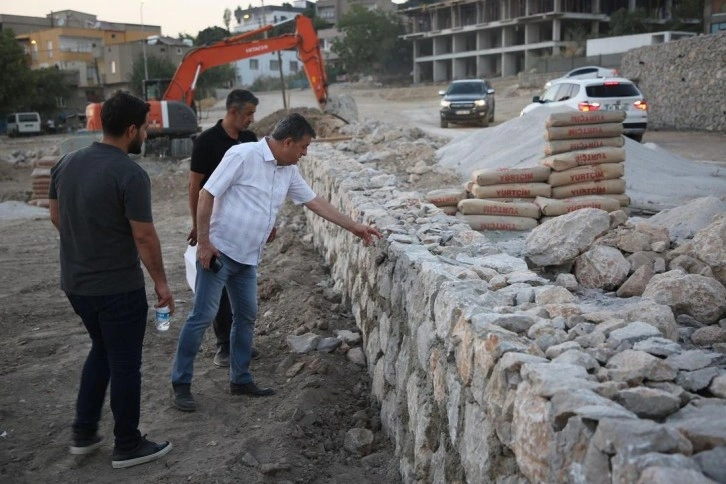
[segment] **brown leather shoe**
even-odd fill
[[[233,395],[247,395],[257,397],[262,397],[274,395],[276,393],[274,389],[270,388],[260,388],[253,382],[242,384],[238,384],[230,382],[230,393]]]

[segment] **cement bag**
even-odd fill
[[[455,206],[440,206],[442,207],[438,207],[444,214],[454,216],[457,212],[457,207]]]
[[[583,150],[607,147],[624,147],[624,139],[621,135],[616,137],[600,138],[574,139],[568,140],[558,140],[546,142],[544,148],[544,154],[547,156],[565,152]]]
[[[516,203],[534,203],[536,197],[512,198],[508,198],[488,197],[482,200],[494,201],[493,202]]]
[[[547,127],[545,134],[545,140],[562,140],[582,138],[604,138],[618,136],[623,134],[623,127],[622,123],[604,123],[602,124],[582,125],[559,127]]]
[[[475,182],[473,181],[467,181],[463,186],[467,193],[472,193],[473,187],[475,184]]]
[[[621,207],[626,207],[630,205],[630,198],[627,194],[623,193],[621,194],[607,194],[603,195],[603,196],[617,200],[620,204]]]
[[[472,174],[472,178],[475,183],[480,186],[485,186],[503,184],[521,183],[542,182],[546,181],[551,171],[549,167],[543,166],[536,166],[524,168],[509,168],[487,169],[476,170]]]
[[[568,185],[552,188],[552,194],[551,198],[560,199],[589,195],[620,194],[625,193],[625,180],[621,178],[617,179],[607,180]]]
[[[186,272],[186,278],[187,282],[193,293],[195,290],[196,270],[197,250],[197,246],[192,246],[188,245],[184,255],[185,266]]]
[[[562,171],[581,166],[586,166],[607,163],[618,163],[625,160],[625,148],[618,148],[605,147],[601,148],[560,153],[542,159],[540,163],[551,168],[556,171]]]
[[[542,197],[537,197],[535,202],[541,210],[543,215],[548,216],[553,216],[562,215],[583,208],[596,208],[610,212],[615,211],[620,209],[620,204],[617,200],[604,196],[582,196],[563,199],[560,200]]]
[[[551,193],[551,187],[546,183],[524,183],[522,184],[502,184],[485,186],[475,185],[472,192],[476,198],[482,199],[495,198],[533,198],[537,196],[544,196],[549,197]]]
[[[539,218],[540,214],[540,210],[538,206],[533,203],[507,203],[481,199],[467,199],[459,202],[458,206],[458,210],[461,214],[468,215],[485,215],[512,216],[534,218]]]
[[[548,116],[545,123],[545,127],[554,127],[578,125],[606,123],[621,123],[625,120],[626,114],[624,111],[596,112],[577,112],[573,111],[571,112],[553,113]]]
[[[458,213],[456,217],[470,226],[474,230],[480,231],[489,230],[516,231],[534,229],[538,224],[537,220],[533,218],[519,217],[496,216],[482,215],[465,215]]]
[[[467,198],[468,196],[466,191],[462,189],[439,189],[430,191],[426,195],[426,200],[431,203],[439,207],[446,206],[456,206],[459,201]]]
[[[548,182],[552,187],[581,183],[589,181],[598,181],[619,178],[624,175],[624,163],[607,163],[605,164],[582,166],[559,172],[555,172],[550,175]]]

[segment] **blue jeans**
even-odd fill
[[[233,317],[230,338],[230,381],[239,384],[253,382],[249,369],[255,321],[257,316],[257,280],[256,266],[241,264],[220,253],[220,260],[224,264],[218,273],[203,269],[198,260],[195,284],[195,299],[193,308],[180,333],[177,350],[173,364],[171,378],[173,384],[191,384],[193,373],[194,360],[200,348],[204,333],[217,314],[223,287],[226,287],[233,313]]]
[[[142,347],[145,334],[148,306],[144,288],[130,292],[105,296],[83,296],[66,294],[76,313],[80,316],[89,334],[92,345],[83,368],[76,408],[76,417],[72,427],[76,436],[91,436],[96,434],[107,389],[110,380],[110,402],[114,420],[115,448],[120,451],[133,450],[141,440],[139,431]]]

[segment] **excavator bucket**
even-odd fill
[[[329,97],[325,106],[324,112],[340,119],[347,123],[350,123],[358,121],[358,112],[357,105],[354,98],[348,94],[344,94],[339,96],[331,96]]]

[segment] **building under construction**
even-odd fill
[[[413,82],[442,82],[464,78],[509,76],[530,69],[541,59],[562,56],[582,56],[586,39],[607,32],[610,15],[623,7],[631,12],[641,8],[653,22],[663,22],[670,17],[674,0],[450,0],[443,2],[400,10],[406,27],[404,38],[413,41]]]

